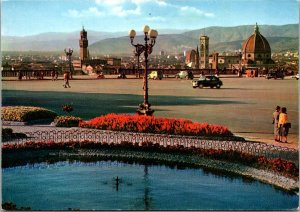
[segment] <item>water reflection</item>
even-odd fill
[[[144,168],[144,202],[145,208],[143,209],[148,210],[150,210],[151,206],[150,187],[149,189],[148,169],[148,165],[145,165]]]
[[[298,196],[275,189],[271,186],[243,178],[218,175],[199,169],[188,168],[184,169],[171,168],[163,165],[158,166],[146,164],[129,164],[113,161],[100,161],[95,163],[69,162],[61,162],[51,165],[45,163],[13,168],[2,169],[2,202],[11,201],[21,206],[27,206],[35,210],[62,210],[70,208],[79,208],[83,210],[198,210],[256,210],[263,209],[268,210],[293,209],[298,206]]]

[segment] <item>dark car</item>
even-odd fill
[[[197,80],[192,81],[193,88],[199,87],[200,88],[206,87],[215,88],[213,87],[220,88],[223,84],[223,83],[218,77],[214,76],[203,76]]]
[[[264,77],[267,79],[271,79],[272,78],[276,79],[279,78],[284,79],[284,73],[281,71],[271,71]]]

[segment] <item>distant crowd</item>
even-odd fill
[[[19,81],[20,80],[24,79],[28,80],[32,79],[43,80],[44,78],[44,77],[48,76],[49,72],[41,71],[28,71],[22,72],[24,71],[18,71],[17,76]],[[51,71],[51,76],[52,80],[57,80],[58,78],[59,73],[60,72],[52,70],[54,71]]]

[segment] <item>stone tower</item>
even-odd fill
[[[88,44],[87,35],[87,31],[85,31],[84,26],[82,30],[80,33],[80,38],[79,42],[80,48],[80,58],[82,61],[88,59],[88,48],[87,50]]]
[[[200,36],[200,67],[201,69],[205,69],[209,68],[209,37],[205,36]]]

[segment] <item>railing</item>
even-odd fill
[[[237,151],[254,155],[265,156],[268,158],[275,158],[279,157],[283,159],[290,160],[297,162],[299,156],[297,150],[285,147],[276,146],[264,143],[257,142],[214,140],[193,136],[166,135],[162,134],[135,133],[131,132],[108,131],[104,130],[84,129],[71,129],[69,130],[60,130],[42,131],[30,132],[24,133],[28,136],[25,138],[2,140],[5,142],[19,143],[29,141],[52,141],[57,142],[80,141],[84,141],[103,142],[119,144],[124,141],[135,143],[150,142],[157,143],[166,147],[168,145],[172,146],[181,145],[185,147],[189,147],[193,146],[197,148],[208,149],[237,150]]]

